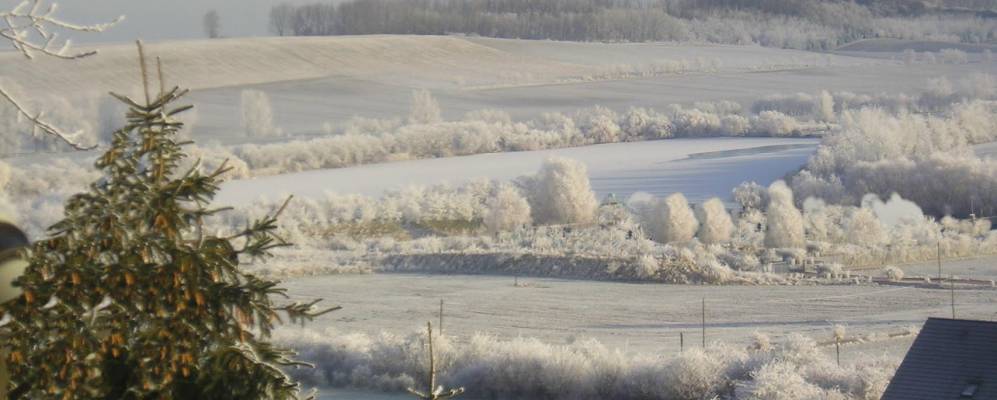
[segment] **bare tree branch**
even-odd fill
[[[41,113],[33,114],[27,110],[12,96],[0,86],[0,96],[12,105],[16,109],[19,114],[24,116],[32,125],[36,134],[39,131],[51,135],[62,141],[76,150],[90,150],[96,148],[98,145],[87,146],[81,145],[72,139],[83,134],[82,129],[72,133],[66,133],[54,126],[46,122],[42,119],[43,115]]]
[[[65,30],[77,32],[102,32],[121,21],[124,17],[119,17],[110,23],[90,25],[78,25],[61,20],[53,15],[58,8],[55,2],[46,7],[43,0],[24,0],[9,11],[0,11],[0,20],[4,23],[0,27],[0,39],[6,40],[27,59],[34,59],[36,54],[66,60],[74,60],[91,56],[97,54],[96,50],[72,52],[70,40],[60,40],[56,30]],[[33,124],[35,132],[41,132],[53,136],[77,150],[88,150],[97,146],[84,146],[73,140],[83,132],[68,133],[43,120],[42,112],[31,112],[19,102],[6,90],[0,85],[0,96],[16,108],[17,112]]]

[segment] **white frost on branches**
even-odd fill
[[[546,224],[563,224],[588,223],[593,221],[598,204],[594,193],[591,188],[585,165],[578,161],[565,158],[551,158],[545,161],[537,175],[522,182],[528,189],[531,207],[533,211],[533,218],[537,223]]]
[[[680,193],[674,193],[656,203],[653,210],[653,216],[649,228],[655,240],[662,243],[685,242],[691,241],[699,228],[699,224],[685,196]]]
[[[258,90],[243,90],[241,96],[242,125],[247,136],[253,138],[263,138],[277,136],[281,136],[282,131],[274,125],[273,112],[269,97],[266,93]]]
[[[441,111],[439,104],[428,90],[423,89],[413,91],[409,119],[409,124],[432,124],[442,122]]]
[[[489,232],[495,234],[505,231],[509,231],[532,224],[531,211],[529,204],[516,188],[507,184],[502,184],[498,188],[494,196],[488,199],[486,203],[487,209],[483,222]]]
[[[8,11],[0,11],[0,20],[4,20],[4,25],[0,25],[0,37],[10,43],[13,48],[29,60],[39,55],[66,60],[74,60],[95,55],[96,51],[73,52],[70,40],[61,40],[57,31],[90,32],[102,32],[123,19],[123,16],[109,23],[92,25],[79,25],[67,22],[56,17],[57,3],[47,5],[41,0],[24,0]],[[68,132],[64,131],[46,119],[43,112],[29,110],[22,101],[16,98],[2,86],[0,86],[0,98],[14,107],[19,115],[31,123],[36,131],[49,135],[77,150],[86,150],[95,147],[81,144],[78,139],[84,134],[83,130]]]
[[[767,228],[765,242],[766,247],[773,248],[801,248],[805,245],[804,226],[803,219],[801,214],[794,204],[792,190],[781,180],[772,184],[769,188],[768,194],[770,199],[767,211]]]
[[[734,230],[734,225],[730,216],[725,207],[724,203],[718,198],[711,198],[704,203],[701,207],[696,210],[700,225],[699,231],[697,235],[700,241],[706,244],[714,244],[725,243],[729,241]]]

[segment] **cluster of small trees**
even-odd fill
[[[832,203],[855,204],[869,192],[886,198],[894,192],[914,201],[932,215],[939,217],[947,215],[967,217],[971,214],[990,216],[994,213],[997,161],[977,158],[967,146],[997,140],[997,106],[989,102],[972,102],[958,105],[944,115],[936,116],[906,113],[892,115],[882,110],[868,109],[845,113],[841,119],[841,132],[827,137],[805,169],[791,180],[800,202],[808,197],[818,197]]]
[[[382,120],[355,118],[340,127],[327,126],[328,137],[269,144],[250,144],[234,148],[233,153],[248,164],[255,174],[266,175],[322,168],[335,168],[394,160],[444,157],[498,152],[538,150],[595,144],[664,139],[680,137],[747,136],[803,136],[827,130],[824,122],[802,122],[779,111],[765,110],[759,116],[744,115],[739,104],[732,102],[696,103],[692,109],[674,105],[663,111],[634,107],[622,113],[598,106],[577,111],[571,115],[547,113],[529,121],[515,122],[507,113],[496,110],[481,110],[468,113],[461,121],[442,121],[437,101],[427,91],[416,91],[413,95],[412,109],[407,120]],[[266,132],[281,132],[272,124],[272,113],[264,94],[247,91],[243,97],[244,126],[251,136],[258,137]]]
[[[714,1],[635,0],[617,1],[593,0],[571,1],[548,0],[528,2],[512,0],[435,1],[425,0],[354,0],[340,3],[317,3],[297,6],[285,3],[271,8],[270,29],[278,35],[439,34],[459,33],[508,38],[590,41],[703,41],[732,44],[756,43],[767,46],[825,50],[861,38],[886,37],[975,42],[990,42],[997,38],[997,26],[992,20],[967,16],[940,15],[911,17],[914,11],[877,5],[870,8],[853,2],[826,2],[810,0],[791,0],[736,2]]]
[[[944,78],[932,80],[927,90],[917,95],[862,95],[846,92],[807,94],[773,95],[755,101],[746,113],[738,103],[726,101],[696,103],[691,107],[673,105],[661,110],[635,107],[621,113],[599,106],[579,110],[571,114],[547,113],[528,121],[514,121],[507,113],[496,110],[472,111],[459,121],[442,121],[438,103],[428,91],[414,91],[410,115],[405,119],[373,119],[356,117],[338,126],[328,124],[325,128],[328,137],[262,145],[253,144],[234,148],[233,152],[258,176],[322,168],[333,168],[403,159],[442,157],[509,151],[527,151],[593,144],[665,139],[676,137],[743,136],[794,136],[821,135],[834,128],[840,114],[855,109],[882,109],[866,113],[879,113],[884,118],[916,112],[942,112],[961,102],[994,98],[997,94],[997,84],[992,75],[976,74],[952,82]],[[263,92],[247,91],[243,97],[244,126],[251,137],[279,134],[281,130],[274,125],[269,101]],[[978,142],[991,136],[974,127],[973,138]]]

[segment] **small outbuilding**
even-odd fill
[[[929,318],[918,335],[883,395],[882,400],[961,400],[976,399],[997,400],[997,322],[949,319]]]

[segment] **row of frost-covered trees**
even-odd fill
[[[997,40],[997,26],[985,7],[978,7],[979,13],[950,14],[918,2],[870,2],[798,0],[706,1],[674,0],[553,0],[530,1],[504,0],[439,1],[420,0],[354,0],[340,3],[316,3],[297,6],[285,3],[271,8],[270,27],[275,34],[300,36],[378,34],[413,34],[434,35],[457,33],[506,38],[588,41],[700,41],[736,44],[754,43],[768,46],[820,50],[826,50],[857,39],[876,37],[927,39],[981,43]]]

